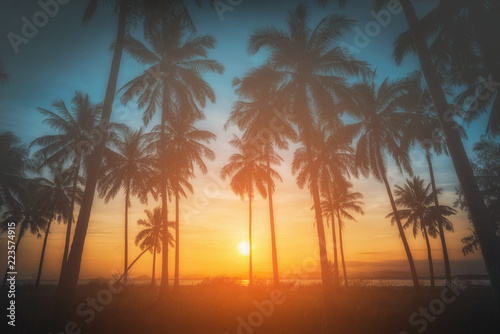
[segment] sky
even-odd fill
[[[228,182],[220,179],[219,172],[234,151],[228,143],[234,133],[240,133],[236,128],[222,129],[237,98],[231,84],[234,77],[242,77],[250,68],[261,65],[267,55],[264,50],[252,56],[247,53],[248,38],[253,30],[264,25],[285,28],[287,12],[295,7],[300,1],[254,1],[244,0],[221,15],[206,5],[200,8],[190,4],[191,14],[199,35],[214,35],[218,46],[208,54],[225,66],[224,75],[206,75],[206,80],[214,89],[217,101],[205,107],[206,119],[196,124],[200,128],[213,132],[218,138],[208,146],[216,152],[216,160],[207,164],[209,172],[204,176],[199,172],[193,181],[194,193],[181,201],[181,279],[194,279],[222,275],[246,277],[248,269],[248,258],[238,253],[237,244],[248,239],[248,202],[244,202],[230,190]],[[82,24],[81,19],[87,1],[73,0],[59,6],[59,10],[15,51],[7,36],[22,35],[23,20],[41,19],[39,13],[42,9],[37,1],[2,1],[0,15],[0,60],[10,76],[9,84],[0,87],[0,132],[13,131],[26,145],[41,135],[52,133],[38,112],[37,107],[49,109],[55,100],[62,99],[69,105],[75,91],[87,92],[94,102],[103,101],[112,54],[110,48],[116,31],[117,19],[112,6],[103,6],[88,24]],[[373,179],[353,179],[355,189],[364,195],[364,216],[356,215],[358,222],[347,222],[343,233],[347,271],[355,276],[369,276],[381,271],[409,272],[406,257],[397,230],[385,217],[391,210],[384,186]],[[407,26],[402,13],[390,14],[385,27],[377,24],[369,1],[352,1],[346,9],[339,9],[334,0],[324,9],[314,1],[306,2],[310,11],[310,24],[314,25],[324,16],[336,13],[355,20],[353,32],[345,36],[343,42],[359,59],[368,61],[377,70],[378,80],[401,77],[419,67],[415,56],[408,56],[400,67],[391,61],[394,40]],[[298,189],[290,167],[296,145],[290,151],[280,152],[285,161],[278,169],[284,183],[278,183],[274,199],[279,267],[282,275],[317,255],[317,237],[309,191]],[[108,277],[123,270],[124,198],[121,194],[107,204],[96,196],[83,255],[80,278]],[[256,198],[254,205],[254,273],[258,278],[272,277],[269,218],[267,200]],[[453,274],[486,273],[480,255],[462,256],[460,239],[470,234],[471,225],[462,211],[452,218],[456,232],[446,234]],[[44,279],[58,279],[64,243],[65,226],[55,224],[49,236],[43,274]],[[43,240],[31,235],[21,243],[18,252],[18,270],[20,278],[31,279],[36,273]],[[440,200],[442,204],[451,206],[456,198],[455,191],[458,182],[450,159],[445,156],[434,158],[437,185],[445,190]],[[146,206],[133,199],[129,220],[129,259],[133,260],[141,251],[132,242],[140,229],[134,222],[145,217],[144,210],[160,205],[150,198]],[[125,123],[134,128],[142,127],[141,112],[133,102],[126,105],[115,99],[111,121]],[[425,241],[419,236],[415,239],[407,232],[419,275],[428,276]],[[125,53],[118,81],[119,88],[141,73],[144,69]],[[485,121],[481,118],[468,129],[469,138],[465,143],[468,153],[484,131]],[[151,275],[152,256],[147,254],[131,269],[134,276]],[[420,151],[411,153],[415,173],[428,180],[427,164]],[[444,274],[440,241],[434,238],[431,242],[436,274]],[[404,183],[408,175],[401,175],[391,165],[388,174],[391,185]],[[418,14],[423,15],[435,5],[436,1],[427,1],[417,7]],[[333,251],[330,227],[326,229],[329,256]],[[6,251],[0,251],[0,270],[5,270]],[[2,250],[7,241],[3,235],[0,240]],[[317,273],[312,271],[309,278],[317,278]],[[160,260],[157,265],[157,274],[161,272]],[[362,39],[360,30],[369,37]],[[139,29],[133,34],[140,39]]]

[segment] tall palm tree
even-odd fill
[[[392,157],[400,171],[404,170],[412,173],[407,149],[400,146],[401,140],[401,133],[404,128],[406,118],[404,113],[399,112],[398,97],[405,93],[405,84],[404,80],[391,81],[386,78],[377,88],[373,76],[372,80],[365,79],[362,83],[355,84],[352,88],[355,96],[353,105],[346,105],[346,111],[360,122],[347,125],[341,130],[346,137],[352,139],[358,137],[355,156],[356,165],[365,175],[369,173],[385,185],[392,209],[395,214],[395,219],[408,261],[415,289],[419,291],[419,283],[412,254],[408,244],[387,177],[387,154]]]
[[[17,222],[16,226],[17,230],[16,235],[17,239],[14,250],[16,255],[19,255],[18,249],[20,242],[26,233],[28,231],[40,238],[42,237],[42,232],[46,230],[49,217],[51,212],[48,208],[48,200],[41,188],[36,180],[27,180],[17,195],[14,203],[10,204],[6,211],[3,212],[3,219],[0,225],[2,233],[8,230],[8,223],[13,222]],[[2,285],[3,288],[6,283],[8,270],[7,268]]]
[[[181,17],[191,29],[195,29],[187,10],[182,0],[172,0],[161,2],[153,0],[115,0],[113,2],[118,13],[118,17],[116,37],[114,44],[112,61],[100,120],[101,133],[102,137],[100,143],[96,145],[93,155],[88,167],[88,175],[83,196],[71,253],[68,259],[69,264],[66,269],[63,268],[56,294],[56,309],[53,315],[60,316],[66,311],[77,285],[84,245],[100,169],[108,134],[106,129],[111,117],[112,108],[116,92],[118,76],[120,68],[125,39],[138,20],[143,19],[145,32],[150,31],[158,22],[166,19],[170,16]],[[94,15],[100,3],[105,3],[110,1],[98,0],[90,0],[83,17],[84,24],[88,22]]]
[[[277,114],[287,109],[286,102],[279,94],[277,87],[273,87],[273,82],[267,78],[273,75],[272,70],[265,68],[251,69],[242,79],[237,78],[233,79],[233,85],[240,98],[234,105],[229,118],[224,127],[226,129],[231,125],[235,125],[244,132],[243,139],[252,143],[256,150],[263,150],[266,157],[266,163],[269,171],[271,164],[271,158],[274,154],[274,147],[288,151],[288,140],[296,142],[298,137],[290,122],[284,117],[278,117]],[[279,278],[277,254],[273,197],[272,184],[268,181],[267,188],[271,236],[271,247],[273,270],[273,281],[275,287],[279,285]],[[268,175],[269,181],[272,176]]]
[[[358,200],[364,197],[360,192],[351,192],[352,185],[349,181],[344,184],[331,182],[331,192],[326,194],[322,203],[323,210],[326,217],[330,217],[332,220],[332,230],[334,230],[334,217],[337,217],[339,236],[339,245],[343,272],[344,284],[347,288],[348,284],[343,247],[342,231],[344,226],[344,220],[357,221],[348,211],[352,211],[364,215],[364,211],[362,209],[363,202]]]
[[[68,256],[70,245],[73,216],[78,181],[82,170],[82,165],[87,164],[89,155],[92,149],[92,136],[96,132],[99,123],[98,114],[100,107],[99,105],[92,103],[88,95],[77,91],[72,100],[73,107],[70,112],[63,100],[59,100],[53,103],[54,111],[50,111],[43,108],[38,108],[41,115],[45,117],[43,122],[49,125],[52,129],[57,131],[57,134],[45,135],[34,140],[29,147],[37,146],[41,147],[34,154],[35,159],[41,161],[40,167],[67,161],[72,161],[73,177],[73,191],[70,204],[67,208],[67,223],[65,243],[61,268],[61,275]]]
[[[9,205],[14,205],[16,194],[23,188],[21,188],[25,181],[26,162],[27,162],[29,155],[28,149],[23,145],[21,143],[20,139],[11,132],[5,132],[0,134],[0,208]]]
[[[252,202],[256,189],[263,198],[267,198],[266,185],[271,182],[273,192],[274,190],[274,182],[271,178],[275,178],[281,181],[281,178],[277,172],[271,168],[267,168],[266,156],[259,152],[250,144],[243,141],[235,135],[233,139],[229,143],[240,152],[232,155],[228,164],[223,167],[220,173],[222,179],[231,178],[230,186],[235,194],[240,196],[242,200],[247,196],[249,200],[249,286],[253,286],[253,280],[252,257],[253,253],[252,244]],[[271,156],[271,163],[276,164],[280,160],[275,156]],[[271,180],[268,179],[270,174]]]
[[[156,254],[161,253],[162,243],[162,230],[163,226],[162,222],[161,207],[157,207],[152,210],[154,211],[146,210],[145,211],[147,219],[141,219],[137,221],[137,225],[145,227],[137,235],[135,239],[135,244],[139,246],[141,250],[149,249],[153,256],[152,279],[151,284],[154,288],[156,284],[155,274],[156,260]],[[169,232],[169,245],[173,247],[173,237]],[[168,223],[173,227],[173,222]]]
[[[147,125],[157,110],[161,109],[161,142],[158,154],[162,175],[161,193],[163,221],[168,222],[167,197],[167,171],[168,157],[165,150],[168,144],[166,129],[168,120],[178,110],[198,118],[202,118],[202,110],[208,100],[215,103],[215,95],[212,88],[201,76],[205,73],[223,73],[224,69],[222,65],[214,60],[208,58],[208,50],[214,48],[216,41],[212,36],[186,36],[187,30],[186,24],[177,18],[168,22],[164,22],[150,31],[145,37],[151,48],[148,49],[145,45],[136,39],[130,38],[126,40],[126,49],[137,61],[149,67],[143,74],[132,80],[123,87],[124,91],[122,101],[127,104],[134,96],[138,96],[138,108],[145,108],[143,119]],[[162,278],[160,294],[164,296],[168,293],[168,247],[164,247],[162,257]],[[167,237],[168,229],[166,226],[163,230],[165,241]],[[159,73],[152,77],[151,72]]]
[[[63,169],[63,164],[59,163],[55,163],[49,166],[51,179],[49,179],[42,177],[36,179],[40,188],[40,190],[47,200],[46,206],[49,211],[48,222],[46,227],[41,256],[35,284],[35,289],[37,289],[39,285],[42,273],[43,266],[46,247],[52,221],[56,218],[59,222],[65,220],[70,206],[72,194],[75,192],[77,199],[81,198],[83,192],[79,188],[75,191],[72,187],[73,181],[73,172],[71,168]]]
[[[175,112],[169,120],[165,130],[169,137],[166,149],[168,153],[172,168],[171,182],[175,199],[176,214],[175,223],[175,238],[176,242],[175,253],[175,263],[174,288],[179,288],[179,265],[180,243],[180,195],[186,196],[184,189],[188,189],[192,193],[192,187],[187,180],[194,175],[194,168],[197,167],[204,175],[208,171],[204,161],[205,158],[212,161],[216,158],[214,152],[205,145],[216,139],[216,136],[211,132],[197,129],[194,125],[197,118],[180,112]]]
[[[104,198],[106,203],[117,195],[120,189],[124,189],[125,203],[125,216],[124,223],[125,239],[124,262],[124,279],[127,280],[128,257],[128,209],[131,205],[131,197],[136,196],[140,199],[141,203],[147,203],[149,188],[148,181],[153,173],[153,157],[147,148],[149,144],[142,129],[136,131],[126,128],[123,132],[122,137],[112,141],[112,145],[117,149],[106,154],[98,187],[100,196]]]
[[[406,223],[404,224],[404,228],[412,227],[414,238],[420,230],[426,242],[431,283],[431,286],[435,286],[433,265],[431,249],[429,239],[429,235],[435,238],[440,233],[439,228],[439,224],[449,231],[453,231],[453,223],[444,217],[456,214],[455,210],[448,206],[441,206],[437,211],[434,205],[434,190],[431,190],[431,184],[425,184],[424,180],[417,176],[410,180],[407,179],[405,185],[401,186],[395,185],[396,205],[405,209],[399,209],[397,213],[401,219],[406,219]],[[394,217],[396,213],[392,212],[387,217]],[[443,191],[438,188],[438,192]],[[437,216],[438,211],[441,216]]]
[[[500,267],[496,264],[500,263],[500,242],[495,230],[495,225],[483,198],[476,180],[468,157],[452,114],[449,111],[449,106],[438,70],[438,66],[434,62],[435,57],[430,53],[428,42],[426,37],[435,36],[435,33],[425,35],[421,28],[426,25],[424,19],[419,19],[410,0],[400,0],[409,28],[408,32],[411,37],[412,42],[410,50],[417,54],[421,69],[433,100],[441,127],[444,133],[448,150],[450,155],[465,198],[470,208],[471,219],[478,238],[482,253],[497,303],[500,303]],[[456,20],[456,11],[445,10],[440,12],[450,16],[448,22],[455,23],[448,31],[461,30],[466,27],[461,20]],[[375,1],[377,11],[390,0]],[[453,2],[441,0],[439,4],[448,5],[453,4]],[[461,2],[456,2],[460,11],[464,11],[460,6]],[[492,14],[498,12],[493,9],[487,11]],[[489,32],[480,35],[495,35]],[[443,22],[442,18],[438,18],[438,22]],[[462,51],[454,52],[461,55]],[[467,20],[471,22],[475,20]]]
[[[317,117],[321,115],[330,116],[336,100],[340,99],[346,95],[346,76],[355,76],[364,75],[369,72],[364,62],[357,61],[354,57],[346,53],[344,49],[335,45],[352,27],[353,21],[349,20],[342,16],[334,15],[326,17],[314,28],[308,27],[308,9],[302,4],[288,14],[288,31],[282,31],[272,26],[259,28],[250,36],[249,51],[253,55],[263,48],[269,50],[270,54],[265,64],[275,71],[275,82],[279,83],[285,95],[290,102],[294,117],[294,122],[298,125],[300,139],[305,146],[310,165],[312,165],[312,140]],[[311,194],[313,198],[319,246],[323,286],[325,290],[325,297],[330,296],[330,279],[319,191],[317,182],[318,174],[316,170],[312,170]]]

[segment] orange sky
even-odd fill
[[[237,248],[239,242],[248,240],[248,201],[242,202],[218,176],[218,172],[233,151],[227,143],[234,129],[225,132],[213,130],[214,124],[224,124],[215,111],[214,118],[199,126],[211,128],[218,136],[218,140],[209,146],[217,152],[217,161],[207,163],[210,173],[205,176],[198,173],[198,178],[192,182],[196,192],[181,202],[181,279],[193,279],[224,274],[246,277],[248,270],[248,257],[239,255]],[[356,216],[359,222],[347,222],[344,232],[344,243],[348,274],[361,274],[385,270],[408,271],[405,254],[396,227],[383,217],[391,211],[384,186],[371,179],[354,180],[355,190],[364,193],[365,216]],[[289,170],[293,152],[281,152],[286,161],[278,168],[284,182],[277,184],[275,196],[275,210],[279,268],[282,273],[296,266],[317,253],[317,233],[313,221],[312,201],[307,190],[299,190]],[[123,271],[123,196],[118,196],[107,205],[99,197],[95,200],[84,251],[80,278],[109,277],[114,273]],[[270,229],[267,201],[257,197],[254,203],[254,272],[257,277],[271,277]],[[463,211],[451,219],[455,225],[455,233],[446,233],[450,256],[452,260],[452,274],[476,273],[485,271],[478,254],[466,258],[462,255],[460,239],[469,234],[469,225]],[[65,226],[55,224],[49,237],[43,274],[43,279],[57,279],[59,273],[65,234]],[[18,269],[19,279],[31,279],[36,273],[43,240],[30,235],[23,240],[19,249]],[[439,187],[444,187],[446,191],[441,199],[442,204],[451,205],[455,199],[454,188],[457,184],[449,158],[436,158],[436,177]],[[144,209],[159,205],[151,200],[148,207],[134,200],[129,212],[129,236],[130,262],[141,252],[134,244],[134,239],[140,228],[136,224],[137,220],[144,217]],[[428,275],[427,258],[425,243],[420,236],[415,241],[408,230],[407,235],[420,275]],[[132,276],[151,275],[152,256],[147,252],[131,271]],[[431,240],[436,274],[443,274],[442,253],[439,239]],[[428,179],[426,164],[414,154],[416,173]],[[404,179],[389,167],[390,184],[401,184]],[[330,260],[332,252],[331,230],[327,227],[326,232]],[[6,251],[0,251],[0,270],[5,268]],[[173,279],[173,249],[171,249],[170,272]],[[158,257],[157,274],[158,279],[162,262]],[[6,240],[2,238],[2,249]]]

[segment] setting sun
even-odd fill
[[[250,246],[249,248],[249,243],[245,241],[243,241],[239,243],[237,247],[240,254],[240,255],[244,256],[248,256],[249,254]]]

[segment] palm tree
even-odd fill
[[[294,11],[290,11],[288,17],[288,31],[283,31],[271,26],[259,28],[251,35],[249,45],[249,53],[255,54],[262,48],[268,49],[270,54],[265,64],[275,71],[274,81],[282,87],[283,93],[290,102],[295,122],[298,126],[300,140],[304,143],[310,164],[312,166],[312,143],[317,116],[329,117],[334,109],[335,101],[347,95],[346,90],[347,83],[345,77],[363,75],[369,72],[364,62],[358,61],[346,53],[344,49],[335,45],[352,26],[353,22],[342,16],[332,15],[324,18],[317,26],[312,29],[307,25],[308,13],[307,8],[301,4]],[[318,172],[313,169],[311,175],[311,192],[313,199],[321,262],[322,280],[325,291],[325,297],[330,296],[330,279],[319,191],[317,182]]]
[[[288,151],[288,140],[295,142],[298,140],[297,134],[286,118],[278,118],[276,113],[280,111],[280,107],[286,109],[286,103],[279,95],[277,88],[272,86],[272,80],[268,80],[268,76],[273,76],[272,69],[260,68],[251,70],[241,79],[237,78],[233,80],[233,86],[236,87],[235,91],[240,96],[240,100],[235,103],[230,116],[224,127],[226,131],[229,125],[237,125],[240,130],[244,132],[243,139],[249,142],[259,150],[263,150],[266,157],[266,162],[268,170],[271,168],[271,158],[274,154],[274,147]],[[270,220],[271,238],[271,247],[273,270],[273,281],[276,288],[279,284],[279,280],[274,213],[272,184],[268,181],[267,188]],[[268,175],[269,181],[272,177]],[[280,160],[280,156],[276,156]]]
[[[0,207],[12,205],[16,202],[15,198],[25,181],[25,176],[26,164],[29,154],[28,149],[23,145],[21,143],[20,139],[11,132],[5,132],[0,134]]]
[[[43,195],[47,201],[46,205],[49,211],[48,222],[46,227],[41,256],[35,284],[35,289],[37,289],[39,285],[43,268],[44,258],[48,237],[53,219],[57,219],[58,221],[65,220],[70,206],[72,194],[75,192],[78,199],[81,198],[82,192],[79,188],[75,191],[72,187],[73,181],[73,172],[70,168],[65,170],[64,171],[63,166],[61,163],[50,165],[50,170],[51,180],[41,177],[35,179],[38,184]]]
[[[194,125],[197,118],[177,112],[172,115],[167,124],[165,130],[169,137],[166,150],[172,165],[171,184],[175,199],[176,214],[175,223],[175,238],[176,242],[175,253],[175,263],[174,288],[179,288],[179,265],[180,243],[180,195],[186,196],[184,188],[192,192],[192,187],[187,180],[194,175],[194,168],[198,167],[203,174],[207,174],[207,168],[204,162],[204,158],[212,161],[216,158],[213,151],[207,147],[204,143],[209,143],[217,137],[212,132],[197,129]]]
[[[410,0],[400,0],[409,28],[409,34],[412,40],[411,49],[417,54],[421,69],[433,100],[441,127],[444,133],[448,150],[453,162],[454,167],[466,200],[470,208],[471,219],[480,245],[497,303],[500,303],[500,267],[496,264],[500,263],[500,242],[495,230],[495,225],[483,198],[476,180],[470,163],[453,116],[449,111],[449,106],[438,70],[428,46],[426,36],[420,28],[425,25],[425,21],[419,19]],[[448,22],[456,23],[448,31],[460,30],[468,25],[464,25],[462,20],[456,20],[456,11],[443,10],[450,19]],[[376,2],[375,10],[378,10],[390,0],[382,0]],[[465,13],[461,7],[462,2],[458,3],[456,8]],[[439,1],[445,5],[454,3],[449,1]],[[488,32],[480,35],[485,36],[492,33]],[[493,8],[489,13],[497,13]],[[440,15],[438,21],[443,22]],[[436,36],[433,32],[428,36]],[[461,51],[454,53],[462,55]]]
[[[449,231],[453,231],[453,223],[444,217],[456,214],[455,210],[448,206],[441,206],[437,211],[434,205],[434,192],[431,188],[431,184],[425,184],[424,180],[416,176],[411,180],[406,179],[406,183],[403,187],[395,185],[396,206],[406,208],[397,211],[400,218],[406,220],[404,228],[412,227],[413,233],[415,239],[420,230],[426,242],[428,256],[431,286],[435,287],[431,249],[429,239],[429,235],[435,238],[440,233],[439,228],[439,224]],[[392,218],[396,215],[393,212],[386,216]],[[437,192],[443,192],[440,188]],[[441,216],[437,216],[438,211]]]
[[[215,95],[212,88],[202,77],[202,73],[223,73],[224,69],[222,65],[214,60],[208,58],[208,50],[215,48],[215,39],[210,36],[186,36],[186,24],[177,18],[169,22],[163,22],[160,26],[153,29],[145,36],[147,41],[151,46],[150,50],[137,39],[129,38],[126,42],[126,49],[136,60],[149,67],[145,72],[125,85],[122,100],[125,104],[138,94],[138,108],[145,108],[143,119],[147,126],[157,109],[161,110],[161,135],[158,155],[162,174],[161,183],[162,211],[164,223],[168,221],[167,198],[167,171],[168,157],[165,150],[168,144],[166,129],[167,122],[177,110],[187,113],[196,118],[202,118],[202,112],[207,100],[215,103]],[[164,247],[162,257],[162,278],[160,294],[164,296],[168,293],[168,247]],[[163,230],[165,241],[167,237],[168,229],[166,226]],[[155,77],[151,75],[151,71],[158,73]]]
[[[230,186],[234,193],[240,196],[243,201],[246,195],[249,200],[249,286],[253,286],[252,257],[253,253],[252,246],[252,202],[256,188],[263,198],[267,198],[266,185],[271,182],[273,192],[274,190],[274,182],[272,178],[275,178],[281,181],[281,178],[277,172],[271,168],[267,168],[267,157],[260,152],[256,151],[252,145],[243,141],[235,135],[233,139],[229,143],[240,152],[232,155],[228,164],[223,167],[220,174],[224,181],[227,177],[231,177]],[[271,156],[271,164],[277,164],[280,160],[275,156]],[[271,175],[271,180],[269,180],[269,175]]]
[[[10,204],[6,211],[3,212],[4,219],[0,223],[1,233],[7,231],[9,222],[17,222],[16,226],[17,230],[16,234],[17,240],[14,251],[17,257],[19,254],[18,249],[20,242],[27,231],[36,235],[38,239],[42,236],[41,232],[46,231],[49,217],[51,213],[48,207],[48,200],[41,188],[36,180],[27,180],[16,196],[16,201]],[[7,273],[9,270],[7,268],[2,285],[4,288],[7,278]]]
[[[136,196],[140,199],[141,203],[147,203],[147,196],[149,192],[148,181],[153,173],[153,158],[147,148],[149,143],[147,141],[142,129],[136,131],[126,128],[123,132],[122,137],[112,141],[112,145],[116,147],[116,151],[107,153],[105,157],[105,161],[98,187],[100,196],[104,198],[106,203],[117,195],[118,191],[123,187],[125,198],[125,221],[124,225],[125,235],[124,268],[124,279],[127,280],[128,257],[128,209],[131,205],[131,197]]]
[[[100,119],[101,139],[94,149],[93,157],[88,166],[88,176],[81,205],[71,253],[68,259],[67,269],[63,268],[56,294],[57,308],[53,314],[61,315],[67,308],[77,285],[85,240],[86,236],[95,192],[99,176],[99,172],[104,152],[108,134],[106,129],[110,119],[116,90],[122,55],[126,37],[139,19],[144,19],[144,28],[146,34],[160,21],[165,20],[170,16],[181,17],[191,29],[195,29],[183,1],[175,0],[160,2],[153,0],[114,0],[118,14],[117,34],[114,44],[112,61]],[[109,2],[102,0],[90,0],[83,17],[84,24],[88,22],[94,15],[100,3]]]
[[[297,184],[301,189],[307,184],[310,189],[312,188],[311,183],[315,181],[311,177],[313,169],[318,171],[321,194],[325,197],[328,202],[332,203],[332,193],[336,190],[332,188],[332,184],[336,184],[341,188],[347,186],[346,176],[348,178],[352,172],[357,175],[354,166],[354,150],[334,132],[327,130],[327,126],[323,125],[318,127],[318,132],[313,136],[312,159],[312,164],[309,164],[309,160],[306,148],[302,147],[296,150],[292,164],[292,174],[297,174]],[[337,240],[335,228],[335,221],[334,215],[327,215],[327,219],[331,217],[332,223],[332,233],[334,260],[334,286],[339,287],[339,275],[337,245]]]
[[[77,187],[82,165],[88,163],[88,157],[92,150],[92,137],[95,133],[99,124],[98,113],[100,106],[92,103],[88,95],[77,91],[72,100],[73,109],[69,111],[64,101],[60,99],[51,105],[55,108],[55,112],[42,108],[37,108],[43,117],[45,115],[44,123],[48,124],[52,129],[58,131],[58,134],[45,135],[34,140],[29,147],[36,146],[42,147],[34,153],[34,158],[42,162],[40,168],[47,165],[63,163],[66,161],[72,161],[73,177],[73,191],[70,204],[67,208],[68,212],[64,215],[67,217],[67,224],[65,244],[61,269],[61,275],[68,256],[71,237],[71,232]]]
[[[155,274],[156,258],[157,253],[161,253],[162,243],[162,229],[163,227],[162,222],[161,207],[156,207],[152,212],[149,210],[144,210],[148,219],[141,219],[137,221],[137,224],[144,227],[137,235],[135,239],[135,244],[139,246],[141,250],[149,249],[153,255],[152,280],[150,284],[154,287],[156,284]],[[169,245],[173,247],[173,237],[169,232]],[[173,227],[173,222],[168,223]]]
[[[399,112],[398,97],[405,93],[405,80],[392,81],[385,79],[377,88],[372,77],[371,81],[366,79],[361,83],[355,84],[352,88],[355,95],[354,104],[346,107],[346,111],[352,116],[359,119],[358,123],[350,124],[340,129],[347,138],[353,139],[359,136],[356,146],[355,160],[357,168],[366,175],[370,173],[379,181],[384,182],[392,209],[395,214],[395,219],[408,261],[415,289],[419,291],[419,283],[411,251],[408,244],[387,177],[387,170],[386,155],[388,154],[394,159],[399,170],[405,170],[411,173],[411,168],[408,153],[404,148],[400,147],[401,135],[406,120],[405,114]]]

